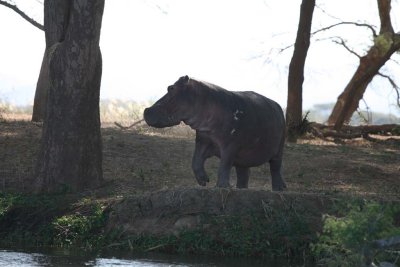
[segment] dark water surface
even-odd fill
[[[301,266],[299,265],[292,265],[285,262],[273,262],[259,259],[245,258],[219,257],[191,256],[170,255],[162,254],[145,254],[110,252],[95,254],[79,251],[73,251],[61,249],[43,249],[39,250],[0,250],[0,266],[8,266],[12,267],[43,266],[94,266],[98,267],[113,266],[162,267],[182,267],[186,266],[193,267],[211,267],[215,266],[238,267],[246,266],[257,267],[278,267]]]

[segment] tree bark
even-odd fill
[[[62,41],[65,37],[66,28],[68,24],[69,10],[69,1],[65,0],[59,0],[52,3],[48,1],[48,2],[44,4],[44,14],[45,36],[45,43],[46,43],[44,55],[37,83],[34,100],[32,117],[32,121],[36,122],[43,121],[46,115],[46,109],[47,105],[48,93],[50,87],[49,68],[49,48],[55,44]]]
[[[378,73],[380,69],[390,58],[393,54],[400,49],[400,35],[394,33],[391,23],[390,16],[390,0],[377,0],[381,24],[380,34],[374,39],[374,44],[370,49],[365,56],[361,57],[359,65],[353,76],[339,97],[328,120],[328,125],[334,125],[335,130],[340,130],[344,123],[348,123],[352,115],[357,109],[360,101],[367,87],[373,78]]]
[[[294,51],[289,67],[288,84],[288,94],[286,114],[286,123],[288,131],[288,142],[296,142],[302,122],[302,87],[304,79],[304,67],[307,54],[310,43],[310,36],[313,13],[315,5],[315,0],[302,0],[300,11],[300,16],[296,40],[295,42]]]
[[[35,92],[33,108],[32,117],[31,121],[36,122],[43,121],[46,113],[46,108],[48,93],[50,85],[49,74],[49,55],[48,50],[46,47],[44,54],[40,71],[39,76],[37,83]]]
[[[78,191],[87,188],[99,185],[102,180],[102,149],[100,129],[99,99],[102,68],[101,52],[99,46],[100,33],[104,4],[104,0],[71,0],[56,1],[46,0],[45,4],[45,18],[46,44],[48,44],[45,55],[48,60],[49,87],[41,145],[36,170],[35,191],[40,192],[52,192],[62,190]]]

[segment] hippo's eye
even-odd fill
[[[170,92],[174,89],[173,86],[168,86],[168,92]]]

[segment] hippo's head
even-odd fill
[[[195,98],[195,94],[190,85],[188,76],[183,76],[176,82],[172,85],[168,86],[168,92],[161,98],[152,106],[144,110],[144,118],[147,124],[152,127],[161,128],[177,125],[182,121],[186,120],[191,116],[193,108]]]

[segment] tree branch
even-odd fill
[[[378,36],[377,35],[376,31],[373,26],[365,23],[349,22],[340,22],[335,24],[334,24],[317,30],[311,33],[311,36],[313,36],[318,33],[324,31],[325,31],[340,25],[353,25],[361,27],[366,27],[370,29],[371,30],[374,37],[374,38]],[[280,48],[278,53],[281,53],[290,48],[294,46],[294,44],[291,44],[281,49]],[[353,54],[360,58],[360,56],[353,51],[348,49],[348,47],[344,45],[347,50]]]
[[[334,19],[336,20],[340,20],[339,18],[334,16],[331,14],[330,14],[324,9],[319,5],[316,4],[316,8],[318,8],[323,13],[329,17]]]
[[[27,15],[15,5],[14,5],[2,0],[0,0],[0,5],[6,6],[14,11],[31,24],[39,29],[44,31],[44,26],[33,19],[31,18]]]
[[[389,134],[395,136],[399,136],[398,132],[400,128],[400,125],[394,124],[374,125],[352,126],[347,125],[343,127],[340,131],[334,130],[332,126],[316,123],[310,123],[308,131],[318,137],[323,138],[329,137],[345,139],[352,139],[360,137],[366,138],[368,134],[380,134],[378,135]]]
[[[145,120],[143,119],[140,120],[126,127],[117,122],[115,122],[113,123],[121,129],[124,130],[129,129],[143,122]]]
[[[397,95],[397,104],[400,108],[400,88],[396,83],[390,76],[383,74],[379,72],[378,71],[378,75],[387,79],[392,86],[395,91]]]
[[[376,31],[373,26],[365,23],[349,22],[338,22],[340,23],[333,24],[329,26],[319,29],[311,33],[313,35],[320,32],[328,30],[337,26],[344,25],[354,25],[360,27],[365,27],[369,28],[372,32],[373,36],[376,37],[377,35]]]
[[[376,2],[378,2],[378,4],[379,16],[381,24],[380,33],[381,34],[388,32],[390,33],[394,33],[394,31],[392,25],[390,13],[391,7],[391,0],[381,0]]]
[[[346,42],[340,37],[335,37],[340,40],[340,42],[336,40],[333,40],[331,41],[337,44],[342,45],[347,51],[356,56],[359,58],[361,58],[361,56],[347,46]]]

